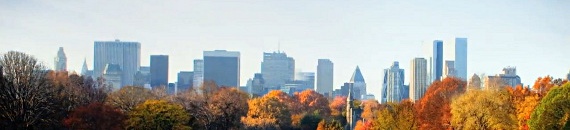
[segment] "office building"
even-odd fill
[[[456,74],[455,62],[453,61],[445,61],[443,74],[441,79],[443,80],[444,79],[448,77],[457,77]]]
[[[193,84],[192,86],[195,88],[197,88],[201,87],[202,84],[204,79],[204,61],[201,59],[197,59],[193,61],[195,62],[194,63]]]
[[[316,90],[317,92],[326,96],[331,96],[328,94],[332,94],[333,88],[334,64],[328,59],[320,59],[318,60],[317,71],[317,86]]]
[[[113,41],[94,41],[94,59],[93,78],[101,77],[104,72],[105,65],[110,64],[115,64],[119,65],[122,71],[122,82],[121,86],[132,85],[133,83],[135,73],[139,70],[140,62],[141,44],[137,42],[128,42],[117,40]]]
[[[239,87],[240,81],[240,53],[236,51],[217,50],[213,51],[204,51],[203,55],[204,57],[204,65],[203,63],[204,71],[204,75],[203,81],[211,81],[215,82],[218,86],[235,87]]]
[[[107,86],[111,88],[111,90],[115,91],[120,89],[122,86],[121,87],[122,79],[122,71],[119,65],[117,64],[107,64],[104,70],[103,77],[104,78],[106,83],[107,83]]]
[[[415,58],[411,61],[410,74],[410,82],[409,95],[409,99],[412,101],[416,101],[422,98],[427,89],[429,82],[429,78],[427,72],[427,60],[423,58]]]
[[[134,81],[133,85],[135,86],[142,87],[146,86],[150,86],[151,79],[151,75],[150,68],[149,66],[141,66],[139,70],[135,75],[134,77]]]
[[[443,41],[441,40],[435,40],[432,42],[427,43],[427,59],[426,59],[428,63],[427,66],[428,78],[428,82],[431,83],[434,81],[439,81],[442,76],[443,70]]]
[[[261,73],[255,73],[253,79],[249,79],[248,81],[247,88],[248,89],[247,92],[253,95],[260,96],[264,95],[268,92],[264,86],[264,82],[265,82]]]
[[[63,47],[59,47],[59,49],[57,53],[57,56],[56,56],[54,61],[55,65],[54,66],[56,71],[67,71],[67,58],[64,51]]]
[[[286,53],[278,52],[275,52],[271,53],[263,53],[263,61],[261,64],[261,74],[262,74],[265,81],[265,86],[267,87],[274,88],[278,88],[289,82],[294,80],[295,66],[295,62],[293,58],[289,57],[287,57]]]
[[[193,79],[194,75],[192,71],[180,71],[177,75],[177,92],[181,92],[189,90],[191,88],[192,88],[193,83]]]
[[[352,90],[354,93],[353,97],[356,99],[360,100],[367,95],[366,84],[365,80],[364,79],[360,69],[359,66],[357,66],[350,80],[350,84],[351,82],[354,90]]]
[[[503,68],[502,73],[494,76],[487,76],[486,80],[485,81],[485,88],[489,88],[490,85],[500,85],[501,87],[505,86],[516,87],[517,85],[521,85],[522,87],[521,79],[516,73],[516,68],[514,67],[505,67],[507,68]],[[497,81],[498,79],[500,84],[490,83],[496,81]]]
[[[445,41],[444,44],[444,52],[443,50],[444,56],[443,54],[444,61],[454,61],[455,75],[455,77],[459,78],[465,81],[467,80],[467,38],[454,38],[453,40]]]
[[[298,91],[303,91],[309,89],[314,90],[315,88],[315,73],[313,72],[299,72],[297,75],[297,83],[301,84],[301,88],[298,89]]]
[[[150,75],[151,82],[150,80],[151,87],[156,88],[154,87],[167,86],[168,84],[168,79],[169,59],[168,55],[151,55],[150,58]]]
[[[381,99],[380,103],[384,104],[388,102],[400,102],[404,97],[403,93],[404,85],[404,78],[405,80],[404,70],[399,68],[399,62],[395,61],[390,68],[384,70],[384,75],[383,84],[381,90]]]

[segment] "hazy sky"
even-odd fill
[[[219,1],[212,0],[196,1],[191,0],[171,1],[145,0],[49,1],[19,0],[0,0],[0,53],[15,50],[34,55],[51,67],[59,47],[64,47],[68,58],[68,69],[80,72],[84,57],[88,60],[89,67],[93,69],[93,42],[119,39],[125,41],[136,41],[142,44],[141,64],[148,67],[150,54],[166,54],[170,56],[169,82],[175,82],[177,71],[193,69],[192,59],[202,58],[202,50],[224,49],[241,52],[241,84],[245,85],[247,79],[259,72],[263,52],[277,51],[279,40],[281,44],[281,49],[296,60],[297,71],[316,71],[317,58],[330,58],[335,66],[335,89],[348,80],[358,64],[367,82],[369,91],[379,97],[383,69],[387,68],[395,61],[399,61],[409,77],[409,61],[415,57],[424,57],[422,42],[438,39],[446,40],[456,37],[468,37],[468,75],[475,73],[497,74],[504,66],[516,66],[524,84],[532,84],[538,76],[552,75],[556,78],[565,76],[570,70],[569,48],[570,44],[570,1],[564,0],[534,1],[507,0],[431,1],[398,1],[290,0],[269,0]]]

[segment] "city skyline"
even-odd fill
[[[420,51],[420,44],[438,39],[448,39],[458,37],[469,38],[467,75],[477,74],[496,75],[505,66],[516,66],[523,84],[532,84],[537,77],[548,75],[561,79],[568,74],[570,60],[564,54],[569,45],[570,24],[568,1],[526,2],[503,1],[495,2],[486,1],[392,2],[383,1],[354,3],[350,2],[289,2],[281,1],[234,3],[215,2],[165,3],[159,6],[152,2],[115,1],[111,2],[37,2],[3,1],[0,5],[0,39],[2,46],[0,53],[15,50],[32,54],[50,67],[58,47],[64,47],[68,62],[68,70],[80,73],[84,58],[89,68],[93,68],[93,41],[108,41],[116,39],[141,42],[141,66],[149,66],[149,54],[163,54],[170,55],[171,61],[169,73],[169,82],[175,82],[176,72],[193,70],[192,61],[202,57],[202,50],[233,50],[242,52],[241,61],[240,85],[244,85],[249,78],[260,70],[261,54],[265,52],[284,50],[296,60],[296,72],[316,72],[317,59],[325,58],[335,62],[334,77],[334,88],[337,88],[349,80],[355,66],[360,66],[367,81],[368,88],[374,95],[379,96],[383,69],[394,61],[401,61],[401,68],[409,68],[408,59],[415,57],[425,57]],[[127,5],[133,5],[121,11],[112,11]],[[212,8],[218,8],[224,10],[208,10]],[[208,17],[213,15],[226,17]],[[148,8],[143,14],[139,12]],[[409,83],[407,76],[405,82]]]

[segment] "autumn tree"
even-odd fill
[[[118,108],[124,112],[128,112],[129,111],[138,105],[146,101],[147,100],[154,99],[158,99],[158,97],[153,94],[151,90],[142,87],[130,86],[126,86],[124,87],[123,87],[117,91],[110,93],[107,99],[106,100],[106,104]]]
[[[216,92],[210,100],[209,111],[211,111],[213,116],[212,129],[237,129],[241,128],[241,122],[240,120],[242,116],[246,116],[248,112],[248,107],[249,107],[247,102],[248,98],[248,94],[241,91],[235,88],[221,88]]]
[[[555,86],[556,85],[552,83],[552,77],[550,76],[546,76],[544,77],[539,77],[535,82],[533,86],[533,88],[541,97],[545,95],[549,90]]]
[[[149,129],[160,130],[183,129],[191,129],[187,124],[190,117],[189,116],[181,105],[173,104],[163,100],[148,100],[143,103],[138,105],[127,114],[129,118],[126,122],[126,129]]]
[[[404,100],[400,103],[388,103],[388,105],[383,109],[379,111],[377,116],[380,117],[375,119],[374,119],[372,123],[371,129],[382,129],[405,130],[412,130],[417,129],[417,125],[415,117],[415,112],[414,105],[411,101],[407,100]]]
[[[256,98],[248,101],[249,109],[246,117],[242,117],[241,121],[247,129],[288,129],[291,124],[291,115],[288,107],[277,99],[272,97],[262,97]]]
[[[380,103],[376,100],[365,100],[367,101],[363,101],[363,113],[362,111],[361,116],[364,120],[368,120],[370,121],[374,120],[378,118],[379,111],[383,110],[384,109],[384,105],[378,104]]]
[[[506,91],[502,90],[471,90],[453,100],[451,104],[451,115],[452,113],[451,124],[454,129],[516,129],[517,123],[516,117],[514,113],[515,109],[510,99],[509,95]]]
[[[436,81],[430,85],[425,94],[420,100],[416,102],[415,109],[416,107],[418,125],[419,129],[440,129],[438,130],[447,129],[451,129],[451,122],[450,124],[451,115],[450,110],[451,112],[450,104],[452,98],[464,92],[465,90],[466,83],[460,79],[454,78],[446,78],[441,81]]]
[[[66,127],[70,129],[95,130],[119,130],[124,128],[123,123],[126,117],[121,111],[112,107],[99,102],[95,102],[88,105],[79,107],[75,109],[69,115],[63,122]]]
[[[372,122],[370,121],[364,121],[361,120],[357,121],[357,122],[354,129],[357,130],[368,130],[372,129]]]
[[[347,101],[345,96],[336,96],[329,105],[329,107],[331,110],[331,115],[342,115],[344,112],[346,108]]]
[[[519,129],[524,130],[528,129],[527,121],[530,119],[530,115],[534,109],[534,108],[538,103],[538,95],[530,90],[529,88],[519,85],[513,88],[511,87],[507,87],[506,91],[510,94],[510,98],[515,108],[515,114],[517,119],[517,123],[519,127]]]
[[[295,93],[295,95],[294,96],[301,105],[302,110],[309,113],[312,113],[316,111],[322,116],[325,117],[329,116],[330,112],[329,103],[326,97],[312,90],[306,90],[301,92]]]
[[[37,59],[32,56],[19,52],[11,51],[4,54],[0,57],[0,65],[2,68],[2,78],[0,82],[0,127],[6,129],[43,129],[61,124],[59,120],[51,117],[57,114],[55,110],[59,108],[58,104],[54,104],[53,102],[58,100],[57,96],[58,92],[57,90],[53,89],[53,85],[47,80],[46,71],[46,67],[40,63]]]
[[[546,95],[540,102],[532,114],[530,119],[528,123],[530,128],[534,130],[534,129],[539,130],[555,130],[570,129],[570,95],[569,97],[570,89],[570,83],[566,83],[561,87],[556,87],[550,90]]]
[[[321,120],[318,125],[317,130],[342,130],[344,129],[343,126],[340,121],[336,120],[332,119],[334,120]]]

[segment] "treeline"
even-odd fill
[[[330,99],[311,90],[304,91],[290,95],[280,91],[272,91],[262,97],[253,97],[233,87],[221,87],[212,82],[205,82],[201,87],[184,91],[174,95],[167,95],[163,87],[151,90],[140,87],[126,86],[112,93],[106,86],[104,79],[94,79],[64,72],[49,71],[33,57],[23,53],[13,51],[2,55],[0,59],[0,128],[9,129],[178,129],[213,129],[217,130],[258,129],[342,130],[346,124],[346,97],[337,97]],[[454,129],[570,129],[570,82],[546,76],[537,80],[531,89],[518,86],[513,88],[500,83],[495,83],[484,89],[468,85],[459,79],[449,78],[435,82],[429,87],[423,98],[414,102],[405,100],[399,103],[379,104],[376,100],[354,101],[353,108],[362,110],[361,120],[356,123],[356,130],[367,130]]]

